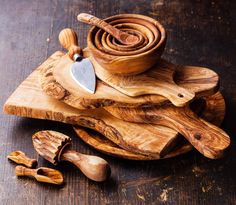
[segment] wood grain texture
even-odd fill
[[[178,140],[178,132],[163,126],[156,126],[144,124],[128,123],[114,117],[103,109],[102,108],[93,110],[78,110],[64,104],[45,95],[39,87],[37,80],[39,77],[39,72],[43,72],[48,80],[46,86],[51,83],[52,83],[59,88],[53,90],[60,94],[56,96],[64,96],[66,92],[53,78],[51,74],[52,69],[57,62],[55,60],[63,53],[59,52],[56,52],[25,80],[6,102],[4,107],[5,113],[21,116],[43,119],[49,119],[88,127],[101,133],[109,139],[123,148],[132,152],[139,153],[152,156],[152,157],[159,158],[163,156],[171,150]]]
[[[112,87],[127,95],[132,97],[139,96],[147,94],[155,94],[163,96],[169,100],[176,106],[181,107],[187,104],[195,97],[195,92],[198,97],[201,92],[205,93],[212,94],[218,89],[219,85],[219,78],[217,74],[213,71],[209,69],[201,67],[187,66],[177,66],[163,59],[162,59],[153,67],[149,70],[141,74],[132,76],[123,76],[119,75],[111,74],[105,70],[92,58],[90,58],[96,70],[96,74],[101,80],[105,82]],[[174,79],[176,80],[177,84],[175,83]]]
[[[127,150],[120,147],[119,146],[108,139],[101,134],[92,130],[84,128],[84,127],[75,126],[73,127],[76,133],[79,137],[81,139],[87,144],[92,147],[101,152],[112,156],[126,159],[135,160],[154,160],[170,158],[186,153],[192,150],[192,146],[188,143],[182,139],[178,141],[177,145],[169,152],[162,158],[155,156],[146,155],[133,152]]]
[[[10,153],[7,157],[9,160],[13,161],[18,164],[23,165],[29,168],[35,168],[37,165],[37,160],[35,159],[29,158],[24,152],[20,151],[14,151]]]
[[[121,13],[138,13],[150,16],[161,22],[167,31],[168,39],[163,57],[174,64],[191,65],[197,65],[211,68],[220,75],[221,90],[225,98],[227,109],[223,127],[232,138],[232,146],[227,157],[221,160],[210,160],[201,156],[198,152],[193,151],[172,159],[143,162],[128,161],[111,157],[104,155],[89,147],[78,138],[70,125],[51,121],[30,119],[6,115],[0,110],[0,164],[0,200],[2,205],[21,205],[32,204],[37,205],[48,204],[52,205],[65,204],[91,204],[95,205],[106,204],[121,204],[200,205],[212,205],[235,204],[236,196],[236,177],[235,173],[236,167],[236,140],[235,136],[236,130],[236,76],[235,67],[236,63],[235,50],[236,23],[235,19],[236,11],[236,1],[231,0],[227,1],[216,0],[212,1],[166,0],[135,1],[127,0],[91,0],[87,1],[75,0],[52,1],[44,0],[29,1],[25,0],[0,0],[0,22],[1,26],[0,37],[0,93],[0,104],[2,108],[6,100],[19,84],[40,64],[51,54],[61,48],[58,42],[58,35],[61,30],[68,27],[73,28],[78,34],[78,39],[81,47],[86,48],[86,39],[89,26],[77,21],[76,16],[81,12],[88,12],[103,19],[109,16]],[[15,164],[7,161],[6,156],[14,150],[22,150],[30,156],[37,159],[40,166],[53,168],[51,164],[37,155],[33,148],[31,136],[38,130],[53,129],[71,136],[74,148],[86,154],[98,155],[106,159],[112,167],[112,176],[111,180],[103,184],[92,182],[82,175],[79,170],[68,163],[60,164],[57,168],[65,175],[66,184],[63,188],[47,184],[37,183],[33,180],[26,178],[15,179],[14,174]]]
[[[53,65],[42,65],[43,68],[41,72],[42,76],[41,81],[43,90],[49,95],[66,103],[76,108],[81,109],[94,108],[104,106],[134,107],[153,104],[161,106],[161,105],[169,103],[168,99],[159,95],[147,95],[135,97],[130,97],[124,94],[123,94],[99,80],[97,80],[97,86],[95,94],[90,94],[86,92],[75,83],[72,78],[69,69],[73,62],[67,55],[62,56],[62,52],[60,55],[59,53],[53,57],[53,60],[58,61]],[[196,67],[181,67],[180,71],[184,76],[186,78],[178,78],[177,82],[181,84],[181,87],[191,87],[190,93],[196,93],[196,96],[210,95],[216,92],[219,86],[219,78],[217,74],[209,69]],[[171,99],[175,98],[177,100],[182,98],[176,98],[176,95],[175,89],[170,89],[174,94],[167,94]],[[187,94],[184,89],[179,89],[183,92],[177,94],[186,95],[188,100],[193,97],[191,94]],[[89,55],[85,49],[84,56],[87,57]],[[183,105],[183,101],[179,100],[179,104]],[[166,87],[172,87],[169,83]],[[95,64],[95,71],[98,65]],[[166,88],[161,91],[165,92]],[[140,84],[140,80],[136,83]],[[165,74],[166,70],[163,71]]]
[[[88,51],[88,48],[84,49],[85,57],[90,57],[96,70],[96,74],[102,81],[106,83],[112,87],[129,96],[133,97],[148,94],[155,94],[160,95],[165,97],[169,100],[176,106],[181,107],[187,104],[195,97],[195,93],[187,90],[179,86],[175,83],[173,79],[175,71],[176,66],[164,60],[160,60],[151,70],[146,72],[139,75],[127,76],[117,75],[111,74],[98,64]],[[81,50],[78,46],[76,33],[71,29],[66,28],[62,30],[59,35],[59,41],[62,46],[68,50],[68,54],[74,62],[72,56],[81,52]],[[214,85],[217,86],[218,84],[218,76],[212,71],[206,69],[206,73],[204,77],[209,80],[209,85],[213,79],[215,80]],[[78,47],[80,51],[76,53],[76,49],[70,49],[70,47],[74,48]],[[56,75],[60,75],[61,67],[56,74]],[[202,70],[203,72],[204,68],[197,68]],[[89,14],[83,14],[87,16]]]
[[[158,21],[147,16],[140,15],[136,14],[121,14],[106,18],[105,21],[113,26],[118,28],[123,31],[128,32],[135,35],[145,40],[139,42],[141,44],[125,46],[118,43],[106,32],[96,27],[91,28],[88,34],[87,43],[88,47],[91,51],[92,55],[101,66],[109,72],[118,74],[127,75],[133,75],[141,73],[152,67],[158,60],[162,54],[164,50],[166,42],[166,33],[164,28]]]
[[[201,153],[206,157],[214,159],[222,157],[228,149],[230,145],[230,138],[223,130],[204,120],[198,117],[194,112],[190,110],[188,106],[183,108],[178,108],[171,105],[167,106],[162,106],[161,108],[157,107],[147,108],[129,108],[107,107],[105,109],[116,117],[123,120],[131,122],[148,123],[156,124],[169,127],[175,130],[180,133]]]
[[[90,179],[95,181],[100,182],[107,180],[110,176],[111,170],[109,164],[103,159],[99,157],[95,156],[82,154],[77,152],[68,147],[71,145],[71,138],[66,135],[62,133],[50,130],[44,130],[34,134],[32,137],[33,144],[36,151],[44,158],[54,164],[56,164],[61,161],[68,161],[72,163],[80,169],[84,175]]]
[[[32,177],[36,179],[39,182],[54,184],[59,185],[63,184],[64,180],[62,173],[57,170],[45,167],[41,167],[36,169],[27,168],[23,166],[18,166],[20,165],[16,166],[15,171],[16,176],[21,177]]]
[[[122,158],[136,160],[154,160],[158,158],[142,155],[130,152],[119,147],[114,143],[104,137],[100,134],[94,131],[80,127],[76,126],[75,125],[74,129],[78,136],[86,143],[97,150],[109,155]],[[220,126],[224,118],[225,114],[225,102],[223,96],[218,91],[217,93],[204,99],[199,99],[192,103],[191,107],[197,111],[198,115],[207,121],[215,125]],[[172,157],[188,152],[193,148],[187,143],[183,140],[179,141],[177,146],[166,155],[163,157],[166,158]],[[200,103],[204,103],[204,106],[199,106]]]
[[[44,64],[34,71],[15,91],[5,103],[4,108],[5,113],[25,117],[54,120],[71,124],[84,126],[95,130],[103,134],[109,139],[123,148],[134,152],[146,154],[158,157],[168,152],[176,143],[178,137],[178,133],[169,128],[144,124],[143,125],[125,122],[114,117],[102,108],[90,110],[80,110],[73,108],[46,95],[41,89],[39,83],[40,69],[45,68]],[[54,58],[61,53],[57,52],[50,57],[45,63],[50,66],[55,62]],[[57,92],[62,92],[63,88],[58,87]]]
[[[96,26],[100,28],[108,33],[117,40],[121,43],[125,45],[132,45],[132,46],[136,45],[142,41],[143,39],[131,34],[127,32],[121,31],[123,30],[118,29],[105,21],[94,16],[90,14],[84,13],[82,13],[77,16],[78,21],[79,21]]]

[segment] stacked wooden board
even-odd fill
[[[73,81],[69,73],[69,69],[73,61],[65,54],[59,51],[51,56],[40,66],[17,88],[4,105],[5,113],[26,117],[54,120],[71,124],[75,126],[74,128],[79,137],[88,144],[98,150],[111,155],[136,160],[152,160],[171,157],[188,152],[194,147],[204,155],[210,158],[217,158],[222,156],[229,146],[230,140],[227,134],[218,127],[224,118],[225,104],[222,95],[218,92],[219,84],[219,78],[216,73],[206,68],[186,66],[176,66],[163,60],[150,70],[136,76],[122,77],[105,73],[91,56],[86,48],[83,55],[90,58],[95,68],[96,75],[101,79],[97,79],[96,94],[88,94]],[[181,101],[183,95],[189,95],[189,100],[194,96],[193,102]]]

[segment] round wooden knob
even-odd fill
[[[78,46],[78,41],[77,34],[72,29],[68,28],[64,29],[59,33],[59,41],[62,46],[66,49],[68,50],[68,54],[73,61],[73,56],[76,54],[80,54],[82,53],[82,49]]]

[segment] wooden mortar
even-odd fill
[[[103,30],[96,27],[92,27],[88,34],[87,41],[88,47],[92,55],[99,64],[105,69],[109,72],[114,74],[131,75],[138,74],[143,72],[152,67],[158,61],[164,50],[166,42],[166,33],[164,27],[157,21],[149,17],[137,14],[120,14],[105,19],[105,21],[116,28],[134,35],[138,36],[142,36],[143,41],[138,44],[132,45],[125,45],[120,43],[108,33]]]

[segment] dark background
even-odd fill
[[[221,89],[226,101],[227,111],[223,127],[232,138],[232,147],[229,153],[223,160],[210,160],[202,156],[195,151],[172,159],[149,162],[138,162],[118,159],[101,154],[90,148],[78,139],[70,126],[59,123],[40,120],[36,120],[4,115],[1,110],[0,126],[0,204],[32,204],[36,205],[41,204],[135,204],[212,204],[236,204],[236,93],[236,60],[235,56],[236,34],[236,1],[180,0],[156,0],[150,1],[140,0],[136,1],[126,0],[44,0],[0,0],[0,106],[2,107],[7,98],[22,81],[41,63],[53,52],[61,49],[57,39],[59,31],[66,27],[71,27],[78,32],[79,42],[82,47],[86,47],[86,37],[89,26],[77,22],[76,17],[79,12],[87,12],[102,18],[121,13],[138,13],[150,16],[159,20],[164,26],[168,33],[168,39],[164,57],[174,63],[183,64],[205,66],[209,67],[216,71],[221,77]],[[74,166],[67,164],[62,164],[58,167],[65,174],[66,184],[63,188],[37,183],[33,180],[26,178],[17,179],[14,175],[15,164],[8,162],[6,157],[11,151],[18,150],[25,151],[28,155],[38,158],[40,166],[52,166],[36,154],[32,147],[31,136],[34,132],[44,129],[53,129],[70,135],[74,141],[74,148],[83,153],[100,155],[110,163],[112,170],[112,176],[110,180],[104,183],[98,183],[90,181],[86,178]]]

